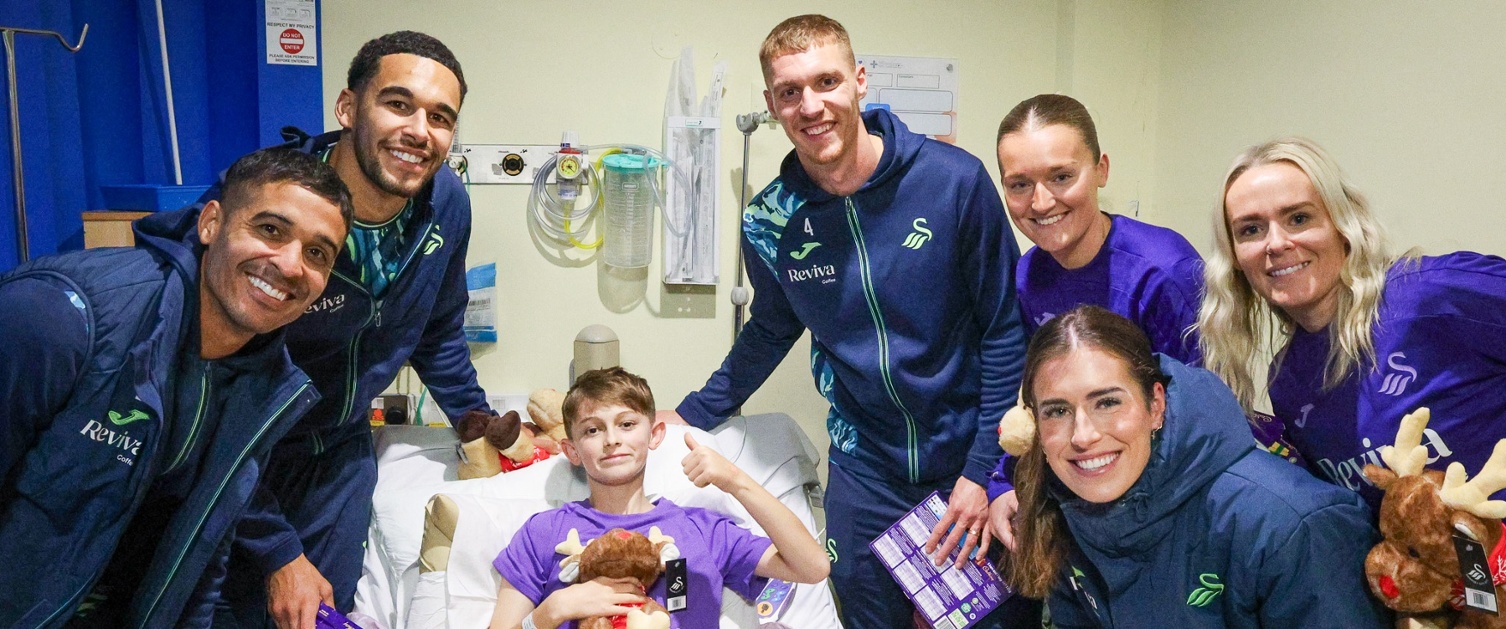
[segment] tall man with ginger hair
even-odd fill
[[[826,508],[832,576],[845,625],[851,627],[909,627],[914,609],[867,545],[935,490],[950,504],[926,548],[941,559],[960,546],[960,562],[990,541],[985,483],[1001,453],[995,437],[999,418],[1014,404],[1026,344],[1013,291],[1013,270],[1020,254],[1005,219],[1004,207],[983,162],[963,151],[912,132],[887,110],[859,111],[867,86],[866,70],[856,65],[848,35],[840,23],[818,14],[788,18],[771,31],[760,51],[768,106],[794,145],[777,178],[744,209],[742,248],[755,297],[751,317],[719,370],[663,419],[709,428],[723,421],[764,382],[806,328],[812,332],[812,368],[817,387],[832,405],[826,423],[832,441]],[[980,622],[981,627],[1039,624],[1039,604],[1020,599]]]

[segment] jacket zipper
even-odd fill
[[[350,416],[355,402],[354,398],[358,382],[357,372],[358,350],[360,339],[371,324],[377,327],[381,326],[381,307],[384,300],[376,300],[364,286],[339,273],[335,273],[365,295],[372,306],[367,320],[353,338],[347,349],[348,359],[347,382],[345,398],[340,417],[341,423]],[[434,230],[434,223],[431,219],[420,232],[395,276],[400,278],[428,237],[430,232]],[[316,440],[316,455],[323,451],[322,440]]]
[[[177,468],[184,460],[191,449],[197,437],[205,411],[207,401],[210,395],[210,380],[209,375],[210,363],[204,362],[201,374],[201,394],[190,432],[181,449],[172,461],[161,474],[166,474]]]
[[[358,354],[357,349],[361,337],[365,331],[377,318],[379,312],[380,304],[361,283],[337,272],[332,272],[365,296],[369,305],[368,316],[346,348],[347,360],[347,380],[340,419],[342,421],[348,416],[352,408],[357,382],[356,378]],[[311,433],[314,444],[314,450],[313,454],[317,455],[323,452],[322,440],[316,431]]]
[[[907,431],[908,476],[911,483],[919,482],[919,471],[916,424],[913,417],[901,400],[894,384],[890,364],[887,330],[874,288],[869,259],[857,212],[851,197],[845,199],[849,227],[854,239],[859,257],[860,271],[865,298],[872,318],[876,327],[879,351],[879,367],[886,390],[891,400],[899,410],[905,419]]]
[[[226,487],[233,478],[252,449],[258,444],[265,433],[287,409],[291,404],[302,396],[312,385],[306,381],[271,414],[236,459],[229,472],[221,481],[203,512],[194,530],[194,535],[188,538],[188,543],[180,549],[164,582],[164,587],[158,590],[143,616],[143,625],[150,625],[150,620],[173,578],[194,541],[197,541],[204,525]]]

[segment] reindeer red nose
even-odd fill
[[[1396,599],[1399,595],[1399,590],[1394,580],[1388,575],[1382,575],[1379,580],[1379,585],[1382,592],[1388,599]]]
[[[619,539],[626,540],[631,538],[631,533],[624,531],[620,531],[615,535]]]

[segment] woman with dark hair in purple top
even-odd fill
[[[1382,230],[1362,196],[1344,180],[1336,163],[1318,145],[1300,138],[1285,138],[1251,148],[1236,159],[1225,180],[1215,248],[1208,261],[1207,288],[1198,324],[1205,364],[1228,383],[1247,410],[1256,403],[1262,357],[1273,356],[1266,386],[1275,416],[1283,422],[1285,435],[1320,477],[1358,492],[1377,508],[1381,494],[1360,472],[1367,463],[1379,464],[1378,449],[1392,442],[1403,415],[1419,407],[1430,407],[1433,416],[1423,436],[1429,468],[1440,469],[1457,460],[1471,473],[1481,468],[1497,439],[1506,435],[1506,259],[1467,251],[1433,257],[1388,253]]]
[[[1069,96],[1044,93],[1017,104],[999,126],[997,150],[1006,206],[1017,229],[1035,244],[1018,262],[1014,280],[1027,335],[1052,318],[1083,304],[1102,307],[1131,321],[1150,339],[1153,350],[1194,366],[1202,362],[1194,330],[1202,288],[1202,259],[1186,239],[1172,230],[1101,211],[1097,191],[1107,184],[1110,158],[1100,150],[1095,125],[1085,106]],[[989,491],[993,521],[1007,523],[1014,510],[1014,496],[1001,463],[992,476]],[[1008,525],[998,527],[1005,545],[1014,546]]]
[[[1154,350],[1189,364],[1201,362],[1197,339],[1193,331],[1201,298],[1203,264],[1198,252],[1177,232],[1099,210],[1098,190],[1107,184],[1110,158],[1100,151],[1095,126],[1085,106],[1067,95],[1043,94],[1020,102],[1001,122],[998,137],[998,155],[1005,202],[1015,226],[1036,245],[1021,257],[1014,280],[1028,332],[1032,332],[1046,321],[1079,305],[1097,305],[1128,319],[1149,336]]]

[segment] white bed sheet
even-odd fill
[[[489,564],[528,515],[588,496],[584,475],[561,457],[492,478],[456,481],[456,438],[452,430],[417,427],[386,427],[376,432],[376,449],[379,473],[366,559],[356,597],[356,610],[377,620],[378,629],[484,626],[491,613],[499,577]],[[722,511],[747,528],[763,533],[738,502],[714,488],[697,489],[682,474],[679,462],[688,451],[682,439],[687,431],[735,462],[785,503],[813,531],[815,524],[806,489],[816,483],[816,450],[789,416],[774,414],[732,419],[709,435],[696,429],[672,426],[662,446],[651,454],[645,476],[645,492],[665,496],[679,504]],[[437,493],[449,494],[462,508],[447,572],[419,575],[417,563],[426,502]],[[780,621],[796,629],[823,629],[839,626],[827,584],[798,585]],[[757,627],[751,607],[736,595],[725,591],[722,627]]]

